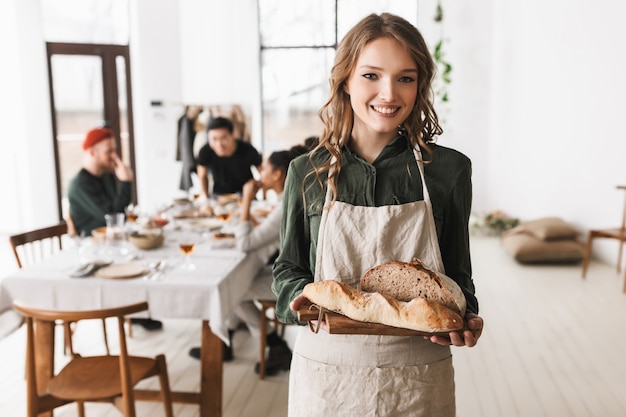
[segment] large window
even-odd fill
[[[307,137],[320,135],[322,127],[317,113],[328,97],[328,79],[337,44],[349,29],[359,20],[370,13],[390,12],[401,16],[415,24],[417,19],[417,1],[376,0],[259,0],[261,47],[263,121],[263,134],[267,152],[286,148],[304,141]]]

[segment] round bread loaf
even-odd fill
[[[360,289],[365,292],[372,293],[377,292],[401,301],[407,302],[417,298],[423,298],[447,307],[463,317],[466,309],[466,300],[458,284],[446,275],[438,273],[427,268],[416,258],[410,263],[397,261],[393,261],[378,265],[371,268],[362,275],[360,282]]]

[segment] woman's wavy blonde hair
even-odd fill
[[[398,41],[409,53],[417,65],[418,71],[417,81],[418,89],[416,101],[412,111],[399,128],[409,139],[414,147],[416,143],[430,155],[432,155],[427,143],[434,141],[434,136],[442,133],[432,101],[432,83],[435,73],[435,64],[423,38],[417,28],[401,17],[387,13],[368,15],[355,25],[345,36],[338,47],[330,77],[330,97],[318,112],[324,126],[323,132],[315,149],[310,153],[311,157],[319,149],[325,148],[332,154],[324,163],[318,166],[311,160],[314,170],[307,175],[315,175],[321,184],[320,174],[329,170],[328,185],[331,189],[331,206],[337,197],[336,180],[341,170],[341,150],[349,141],[353,129],[354,116],[349,97],[344,88],[355,67],[361,52],[368,43],[378,38],[389,37]],[[331,161],[334,155],[335,161]]]

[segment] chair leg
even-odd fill
[[[128,337],[131,338],[133,337],[132,332],[132,325],[131,320],[130,318],[126,318],[125,321],[127,325],[127,329]]]
[[[107,355],[110,355],[110,352],[108,342],[108,338],[107,334],[106,323],[105,319],[102,319],[102,326],[104,343]]]
[[[64,341],[64,353],[69,356],[73,357],[74,353],[73,349],[72,334],[73,332],[71,327],[71,323],[67,321],[63,321]]]
[[[263,380],[265,375],[265,355],[267,336],[267,318],[266,314],[267,310],[265,305],[263,303],[261,306],[260,335],[260,344],[259,367],[259,379]]]
[[[85,417],[85,415],[84,402],[80,401],[77,401],[76,403],[77,407],[78,417]]]
[[[273,322],[274,324],[274,328],[276,329],[276,333],[282,338],[284,339],[285,329],[285,325],[279,321],[278,320],[277,318],[274,318]]]
[[[594,237],[593,232],[589,232],[584,253],[582,267],[582,278],[584,279],[586,276],[591,254],[592,242]]]
[[[621,272],[621,268],[622,258],[623,252],[624,240],[621,240],[620,243],[618,255],[617,264],[617,272],[619,273]]]
[[[156,358],[159,370],[159,377],[161,389],[162,399],[165,411],[166,417],[173,417],[172,399],[168,373],[167,369],[166,360],[164,355],[158,355]]]

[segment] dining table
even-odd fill
[[[149,304],[148,317],[155,319],[196,319],[200,320],[201,344],[200,389],[196,392],[172,391],[173,402],[199,404],[200,417],[217,417],[222,415],[223,387],[222,342],[228,343],[227,320],[257,273],[264,265],[264,261],[255,252],[245,253],[236,249],[232,235],[215,232],[219,227],[215,219],[182,219],[171,223],[162,230],[164,238],[161,246],[151,249],[138,249],[125,240],[97,242],[94,238],[82,239],[39,263],[23,268],[0,280],[0,300],[6,305],[16,300],[40,308],[79,310],[106,308],[145,301]],[[54,365],[53,355],[49,354],[47,363],[38,364],[38,380],[49,378]],[[187,263],[180,249],[184,237],[188,241],[190,233],[195,234],[194,249]],[[136,390],[136,400],[159,401],[159,391]],[[85,266],[91,263],[105,266],[81,276]],[[48,332],[40,337],[54,338],[54,332]]]

